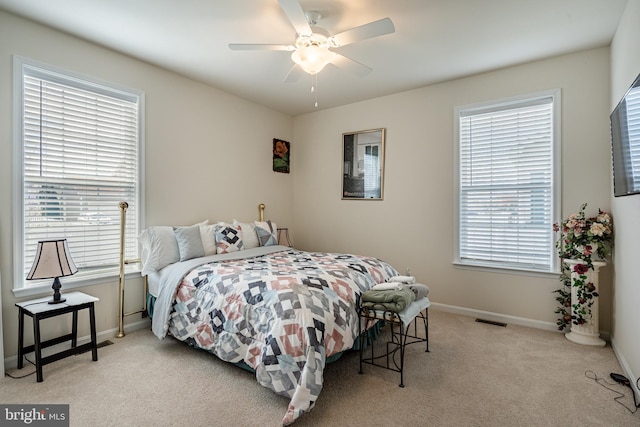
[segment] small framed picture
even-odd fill
[[[280,173],[290,173],[290,144],[289,142],[274,138],[273,141],[273,171]]]

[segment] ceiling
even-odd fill
[[[363,78],[330,64],[317,75],[317,91],[311,94],[312,77],[306,74],[292,84],[282,82],[293,64],[287,51],[231,51],[228,43],[258,43],[293,44],[296,36],[292,25],[276,0],[0,0],[0,8],[142,60],[173,71],[292,116],[377,97],[483,72],[581,50],[609,45],[628,0],[353,0],[299,0],[303,10],[318,10],[324,17],[318,24],[334,34],[386,17],[392,18],[396,32],[335,49],[340,53],[374,69]]]

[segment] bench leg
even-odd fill
[[[78,321],[78,310],[74,310],[72,313],[72,332],[71,347],[74,348],[77,346],[77,335],[78,325],[77,327]]]
[[[429,352],[429,325],[428,312],[428,308],[426,308],[425,311],[425,317],[424,322],[425,328],[426,348],[426,352]]]
[[[89,307],[90,322],[91,336],[92,358],[93,362],[98,360],[97,344],[96,328],[95,315],[94,304],[92,303]]]
[[[18,356],[17,367],[18,369],[22,369],[24,365],[23,366],[24,352],[24,313],[23,309],[19,306],[19,320],[18,353],[17,358]]]
[[[36,372],[37,382],[43,382],[42,356],[41,338],[40,331],[40,319],[37,314],[33,316],[34,338],[34,348],[35,358]]]
[[[428,323],[429,325],[428,316],[428,308],[424,309],[424,313],[420,313],[419,317],[421,318],[423,323],[425,334],[425,338],[424,340],[426,344],[425,352],[429,352],[429,336]]]
[[[404,368],[404,359],[405,347],[407,339],[407,336],[410,324],[405,327],[404,323],[401,320],[399,326],[401,328],[400,333],[400,382],[399,387],[403,388],[405,387],[403,379],[404,378],[403,374]]]
[[[359,335],[358,333],[359,347],[359,374],[363,374],[362,363],[363,359],[363,355],[364,339],[362,329],[362,319],[360,315],[360,313],[358,313],[358,329]]]

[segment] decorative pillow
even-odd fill
[[[175,234],[172,227],[168,226],[153,226],[145,229],[138,237],[142,247],[142,275],[146,275],[160,270],[168,265],[180,261],[180,255],[179,249]]]
[[[251,223],[241,223],[234,219],[233,224],[235,226],[239,226],[242,232],[243,249],[248,249],[255,248],[260,246],[256,232],[255,228],[255,224]]]
[[[180,261],[183,261],[199,257],[203,257],[205,253],[201,237],[200,228],[199,224],[187,227],[175,227],[173,228],[179,249]]]
[[[207,224],[203,225],[200,225],[200,234],[205,256],[214,255],[217,253],[216,245],[216,241],[215,230],[216,224]]]
[[[243,249],[242,231],[239,226],[235,226],[230,224],[224,224],[222,225],[218,224],[215,228],[217,254],[228,253],[238,251]]]
[[[268,220],[264,222],[255,221],[255,228],[258,239],[260,246],[278,245],[277,234],[277,229],[276,224]]]

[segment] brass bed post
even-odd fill
[[[119,309],[118,322],[118,332],[116,336],[117,338],[121,338],[125,336],[123,323],[124,323],[123,309],[124,305],[124,279],[125,271],[124,256],[125,248],[124,241],[125,233],[126,211],[128,207],[128,203],[124,201],[119,202],[120,214],[120,237],[119,270],[118,304]]]
[[[129,205],[124,201],[119,202],[120,214],[120,242],[119,265],[118,310],[118,333],[116,334],[116,338],[121,338],[125,336],[124,327],[124,317],[130,315],[140,313],[144,314],[147,309],[146,303],[147,277],[144,277],[143,294],[143,308],[134,312],[124,313],[124,296],[125,274],[125,264],[142,262],[140,259],[135,259],[125,260],[125,235],[126,211]]]
[[[259,221],[262,222],[264,221],[264,214],[265,204],[261,203],[258,207],[259,211]]]

